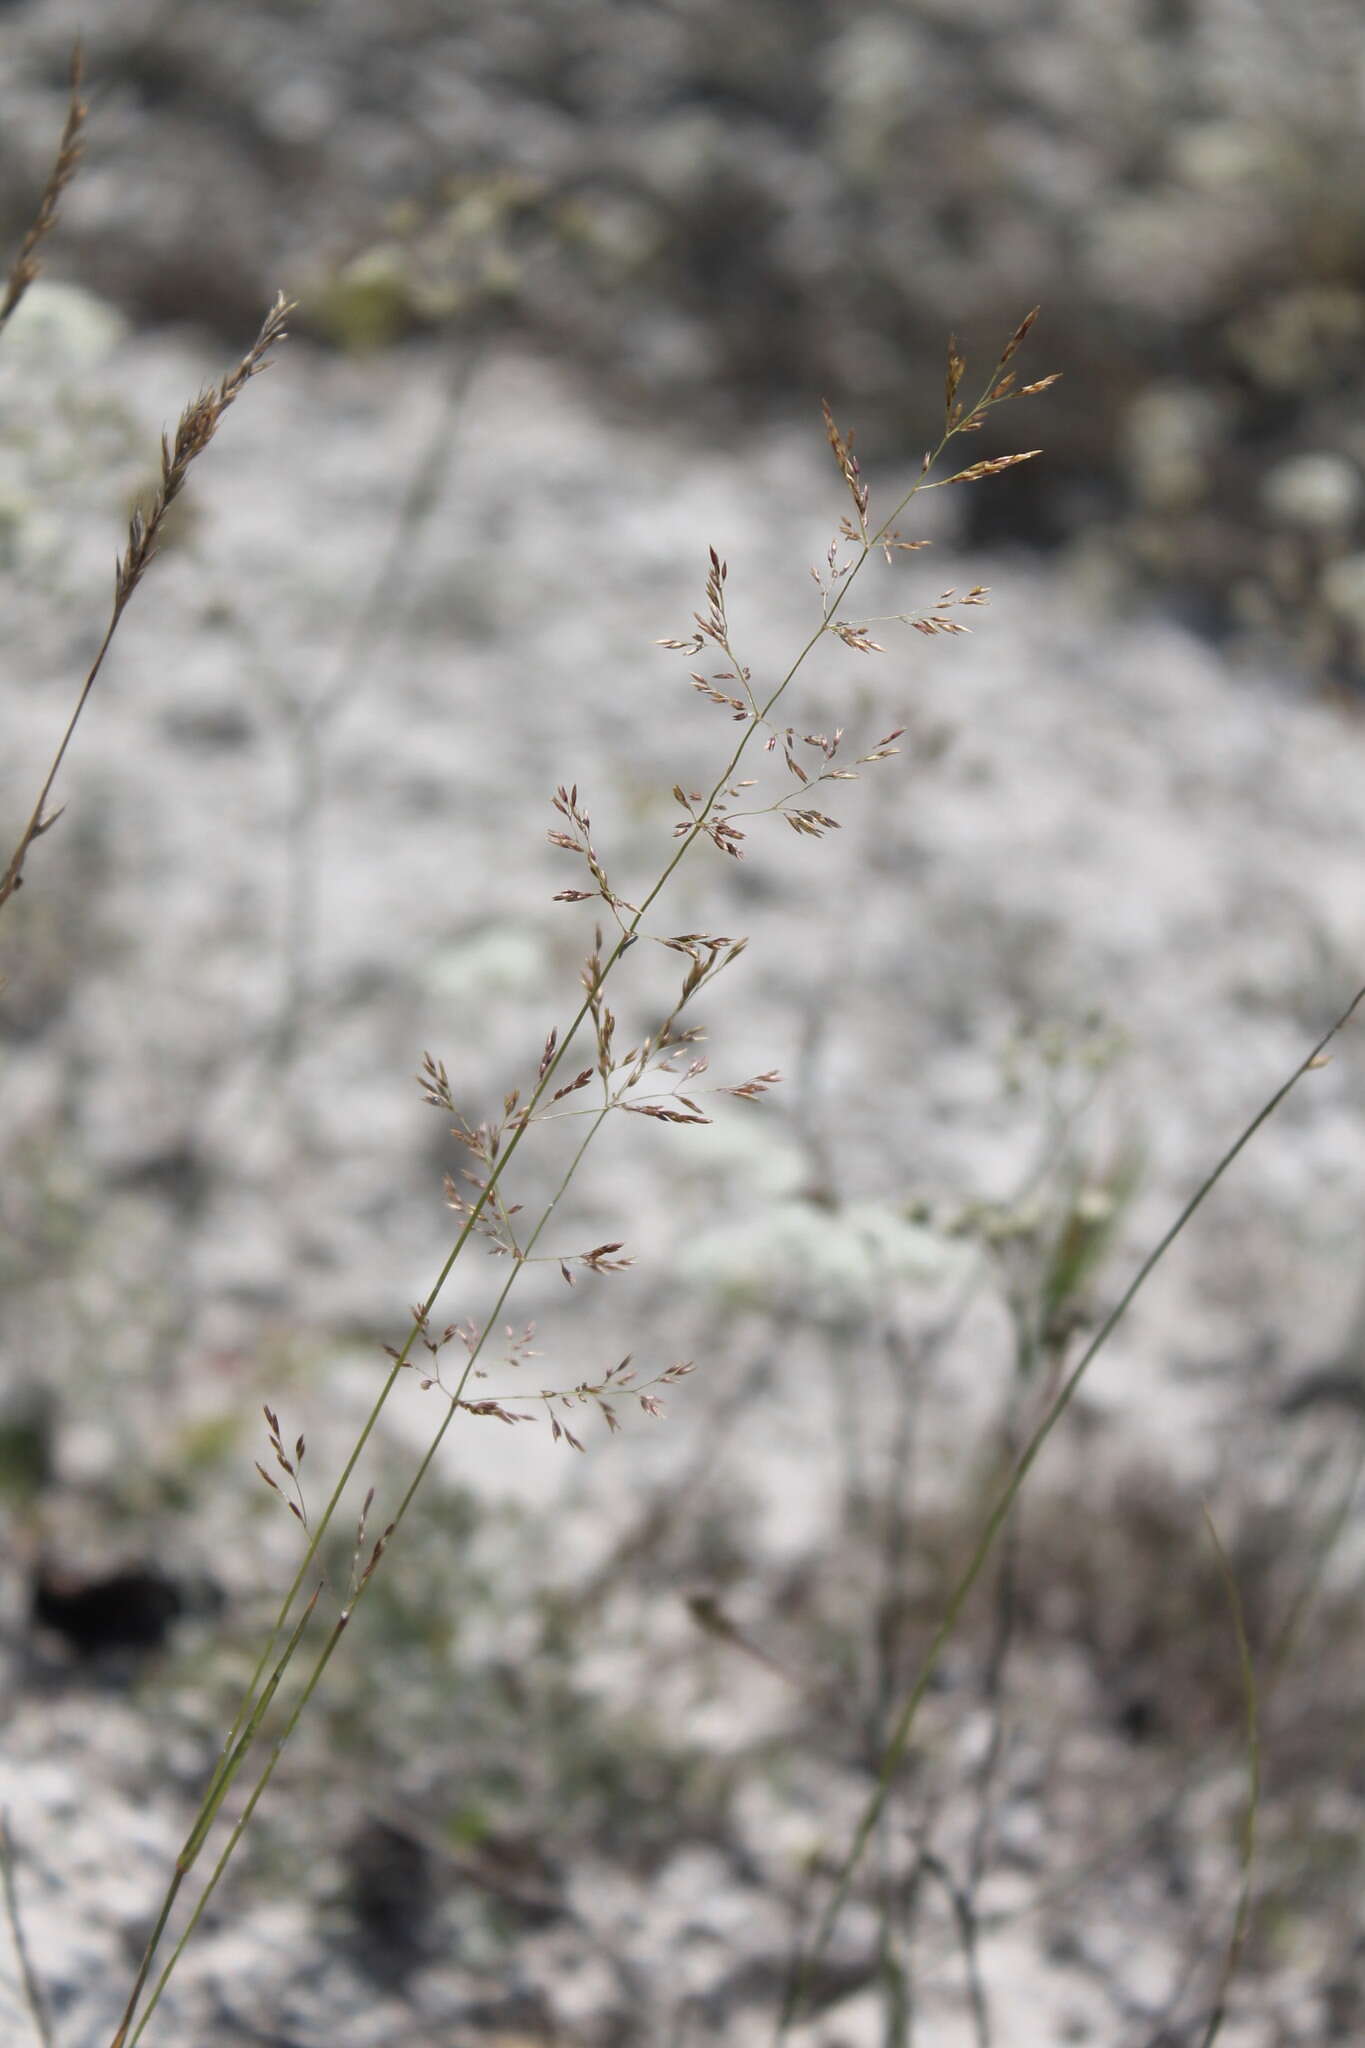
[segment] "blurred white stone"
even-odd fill
[[[126,321],[118,310],[94,294],[78,286],[40,277],[30,286],[5,327],[5,348],[18,378],[37,370],[49,376],[81,371],[106,360],[128,332]]]
[[[510,926],[478,930],[439,950],[428,963],[427,980],[433,992],[445,998],[471,1003],[502,995],[530,996],[545,988],[551,975],[543,943],[535,931]]]
[[[1205,191],[1218,191],[1251,183],[1258,177],[1264,178],[1272,150],[1267,137],[1253,122],[1235,119],[1216,119],[1197,122],[1173,137],[1171,153],[1175,170],[1182,181]]]
[[[733,1305],[776,1307],[798,1300],[810,1315],[832,1323],[866,1312],[893,1281],[911,1280],[937,1286],[963,1271],[971,1255],[968,1249],[900,1216],[891,1205],[868,1200],[830,1209],[813,1202],[796,1200],[778,1203],[748,1220],[703,1233],[682,1256],[686,1277],[709,1287]]]
[[[1272,518],[1306,532],[1332,533],[1346,528],[1357,515],[1365,498],[1365,484],[1357,467],[1345,457],[1328,453],[1310,453],[1288,459],[1269,473],[1262,487],[1262,502]]]
[[[1124,433],[1129,470],[1138,496],[1151,510],[1170,511],[1190,507],[1206,497],[1213,456],[1221,437],[1223,409],[1211,395],[1190,383],[1156,385],[1138,394],[1128,411]]]
[[[1365,552],[1357,552],[1331,563],[1323,573],[1320,587],[1323,599],[1332,614],[1351,628],[1358,637],[1365,641]]]

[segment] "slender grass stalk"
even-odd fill
[[[266,1054],[277,1085],[287,1079],[305,1035],[315,995],[312,953],[320,918],[315,872],[318,819],[324,800],[325,754],[334,725],[347,708],[403,606],[418,551],[417,541],[435,506],[455,448],[468,394],[486,353],[486,337],[478,331],[468,341],[449,371],[441,410],[405,488],[389,536],[330,675],[320,692],[306,704],[289,693],[293,780],[284,832],[283,992]]]
[[[1237,1158],[1307,1073],[1321,1064],[1326,1049],[1349,1022],[1365,997],[1362,987],[1334,1022],[1242,1130],[1139,1265],[1129,1283],[1073,1367],[1030,1438],[983,1525],[967,1563],[955,1583],[884,1752],[876,1784],[867,1801],[836,1874],[831,1894],[807,1948],[797,1961],[777,2023],[777,2040],[782,2041],[807,2004],[812,1974],[827,1949],[876,1825],[889,1799],[921,1707],[944,1651],[956,1631],[968,1600],[1009,1517],[1027,1477],[1088,1372],[1154,1271]]]
[[[1247,1771],[1247,1799],[1240,1853],[1241,1874],[1233,1926],[1201,2048],[1213,2048],[1226,2016],[1228,1994],[1243,1951],[1250,1924],[1262,1777],[1258,1686],[1246,1630],[1244,1612],[1235,1577],[1211,1514],[1205,1505],[1205,1519],[1227,1593],[1236,1643],[1244,1698]]]
[[[1365,1476],[1365,1438],[1358,1445],[1347,1480],[1310,1553],[1306,1569],[1283,1622],[1265,1658],[1264,1675],[1260,1688],[1263,1706],[1268,1709],[1292,1659],[1312,1605],[1321,1590],[1330,1563],[1343,1534],[1351,1524]]]
[[[1351,1519],[1365,1474],[1365,1446],[1360,1444],[1353,1458],[1350,1473],[1311,1552],[1304,1576],[1289,1604],[1287,1616],[1269,1643],[1256,1684],[1258,1738],[1264,1750],[1264,1730],[1277,1692],[1291,1666],[1291,1659],[1334,1550]],[[982,1914],[977,1925],[982,1932],[1014,1926],[1022,1919],[1062,1905],[1112,1869],[1140,1843],[1153,1827],[1152,1815],[1113,1834],[1099,1850],[1088,1855],[1062,1878],[1036,1889],[1027,1904]],[[1162,1808],[1186,1806],[1225,1764],[1225,1760],[1205,1754],[1197,1768],[1189,1768],[1163,1798]],[[947,1958],[944,1950],[933,1958],[935,1964]],[[1174,2011],[1179,1999],[1171,1998],[1169,2010]]]
[[[23,1926],[19,1905],[15,1872],[15,1854],[8,1813],[0,1810],[0,1888],[3,1892],[4,1910],[19,1967],[24,1998],[40,2048],[56,2048],[55,2037],[41,1984],[33,1964]]]
[[[948,1867],[936,1856],[925,1851],[918,1860],[925,1873],[936,1880],[947,1899],[955,1925],[962,1956],[975,2048],[991,2048],[991,2029],[989,2011],[979,1957],[979,1925],[970,1891],[957,1883]]]
[[[877,526],[868,519],[868,493],[852,450],[825,408],[827,435],[855,507],[856,525],[845,518],[841,532],[851,549],[851,562],[835,572],[833,547],[821,618],[767,697],[760,702],[749,688],[748,672],[732,653],[724,618],[724,564],[711,552],[710,621],[699,620],[703,635],[722,647],[746,693],[744,702],[707,691],[743,719],[744,730],[703,801],[675,792],[687,819],[678,829],[678,844],[639,906],[626,905],[612,893],[593,852],[574,792],[561,792],[559,807],[584,832],[582,845],[565,835],[552,835],[584,854],[598,889],[566,892],[571,901],[599,893],[619,925],[616,941],[604,956],[600,940],[584,974],[585,994],[562,1034],[552,1031],[529,1097],[510,1119],[508,1142],[500,1146],[433,1283],[418,1308],[319,1518],[239,1705],[219,1760],[180,1854],[112,2048],[135,2048],[193,1931],[392,1537],[403,1522],[458,1411],[485,1339],[480,1336],[448,1398],[448,1406],[390,1522],[321,1648],[236,1824],[140,2016],[138,2007],[176,1899],[254,1743],[268,1703],[260,1686],[304,1584],[316,1573],[318,1555],[364,1450],[461,1254],[490,1206],[499,1203],[501,1183],[586,1023],[594,1024],[604,1084],[608,1077],[602,992],[683,860],[704,836],[727,852],[738,853],[733,816],[726,808],[740,767],[757,736],[767,730],[773,744],[772,714],[817,645],[829,634],[864,652],[877,646],[839,610],[872,554],[915,545],[900,541],[896,523],[922,489],[986,478],[1038,452],[988,459],[943,479],[931,475],[955,437],[979,428],[990,409],[1007,398],[1041,391],[1056,379],[1045,378],[1018,391],[1008,366],[1038,316],[1035,307],[1012,335],[977,401],[967,407],[956,398],[965,363],[950,344],[943,433],[923,459],[919,476]],[[615,1102],[607,1095],[510,1273],[484,1328],[492,1328],[529,1255]],[[735,945],[723,959],[695,960],[669,1023],[704,980],[741,950]],[[303,1640],[307,1612],[286,1643],[267,1688],[271,1696]],[[785,812],[796,830],[816,834],[833,822],[812,811]],[[926,633],[966,630],[937,615],[905,620]],[[979,602],[985,593],[973,592],[962,602]],[[798,769],[794,778],[804,787],[809,779]],[[782,810],[786,797],[765,809]]]
[[[83,131],[89,108],[82,98],[83,72],[82,46],[77,38],[70,61],[68,109],[56,155],[33,218],[8,273],[5,290],[0,302],[0,331],[41,271],[39,248],[56,223],[61,197],[77,170],[83,154]]]
[[[459,1409],[460,1396],[482,1349],[482,1338],[472,1350],[445,1412],[391,1520],[376,1544],[367,1565],[333,1625],[278,1738],[207,1881],[129,2041],[128,2048],[135,2047],[174,1968],[200,1920],[320,1680],[390,1540],[402,1522]],[[574,1176],[583,1157],[609,1111],[598,1111],[529,1240],[527,1250],[532,1249]],[[201,1811],[192,1840],[191,1862],[205,1840],[222,1801],[220,1796],[212,1813]],[[511,1291],[518,1269],[511,1269],[485,1324],[486,1331],[494,1326]],[[253,1711],[252,1722],[238,1743],[242,1761],[261,1719],[260,1711]],[[298,1627],[278,1668],[280,1673],[303,1635]],[[166,1906],[156,1932],[159,1939],[170,1910]],[[151,1943],[146,1960],[149,1964],[156,1942]],[[118,2036],[112,2048],[122,2048]]]
[[[183,411],[173,441],[162,435],[160,480],[146,507],[136,507],[130,519],[126,549],[116,562],[114,598],[107,626],[30,815],[0,880],[0,909],[23,884],[25,860],[32,845],[54,825],[62,811],[49,812],[47,806],[61,768],[126,607],[155,556],[167,513],[184,487],[191,465],[210,443],[225,413],[249,382],[266,366],[272,348],[286,336],[286,320],[292,307],[279,293],[248,352],[216,388],[204,389]]]
[[[174,1874],[165,1896],[111,2048],[122,2048],[158,1947],[182,1885],[198,1855],[220,1809],[231,1779],[224,1778],[216,1797],[204,1799],[195,1824],[177,1860]],[[276,1693],[288,1663],[309,1622],[321,1590],[320,1584],[311,1596],[279,1661],[254,1705],[253,1712],[238,1742],[243,1756],[252,1743]]]

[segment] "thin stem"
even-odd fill
[[[946,1896],[956,1925],[961,1948],[976,2048],[990,2048],[991,2030],[988,2005],[979,1961],[979,1926],[970,1889],[956,1885],[949,1868],[934,1854],[925,1851],[920,1860],[923,1869],[937,1880]]]
[[[186,1844],[178,1859],[111,2048],[123,2048],[156,1952],[180,1890],[217,1815],[231,1778],[225,1777],[216,1798],[205,1799]],[[286,1669],[310,1619],[321,1589],[318,1585],[299,1620],[289,1642],[258,1702],[249,1724],[239,1739],[239,1763],[245,1756],[273,1699]],[[153,1998],[132,2040],[136,2042],[188,1936],[182,1938],[159,1981]]]
[[[327,683],[310,703],[289,705],[294,724],[294,779],[284,829],[284,988],[272,1032],[275,1073],[286,1076],[304,1036],[313,999],[313,941],[319,924],[315,864],[317,826],[325,797],[324,756],[334,725],[355,695],[362,676],[400,612],[422,529],[433,513],[453,454],[469,389],[484,359],[485,339],[478,334],[453,364],[439,417],[430,432],[398,506],[392,532]]]
[[[81,96],[83,77],[83,51],[78,37],[70,60],[68,108],[58,151],[33,218],[10,269],[0,307],[0,330],[4,326],[41,270],[38,249],[56,223],[61,197],[78,168],[83,152],[83,131],[89,108]]]
[[[1244,1611],[1233,1571],[1207,1505],[1205,1519],[1229,1600],[1244,1696],[1248,1788],[1240,1856],[1241,1872],[1234,1923],[1215,1994],[1214,2004],[1199,2048],[1213,2048],[1226,2016],[1228,1994],[1249,1931],[1261,1792],[1261,1755],[1257,1682],[1246,1631]]]
[[[1365,1439],[1357,1445],[1349,1477],[1309,1559],[1307,1570],[1291,1602],[1285,1619],[1265,1658],[1265,1677],[1260,1689],[1263,1703],[1268,1708],[1276,1690],[1287,1669],[1309,1611],[1323,1583],[1327,1569],[1340,1538],[1353,1519],[1353,1510],[1365,1476]]]
[[[1236,1159],[1354,1015],[1365,996],[1363,987],[1280,1087],[1266,1101],[1211,1170],[1140,1265],[1045,1412],[985,1522],[967,1564],[956,1582],[884,1754],[876,1785],[859,1820],[813,1940],[799,1968],[778,2019],[777,2039],[783,2039],[805,2003],[811,1973],[827,1948],[874,1829],[890,1795],[921,1706],[947,1644],[956,1632],[962,1613],[1033,1466],[1091,1366],[1160,1262]]]
[[[47,813],[49,798],[124,611],[155,556],[166,515],[184,487],[191,466],[212,440],[223,416],[250,380],[267,365],[271,349],[286,336],[285,320],[292,309],[281,293],[275,300],[250,350],[216,388],[204,391],[183,410],[173,441],[162,435],[160,481],[145,510],[139,505],[130,518],[126,550],[116,563],[114,597],[106,629],[30,815],[0,880],[0,908],[22,887],[24,865],[32,844],[53,826],[61,812]]]
[[[55,2040],[42,1987],[29,1950],[20,1914],[15,1873],[15,1852],[7,1811],[0,1811],[0,1882],[3,1886],[4,1909],[19,1966],[24,1996],[41,2048],[55,2048]]]
[[[453,1391],[448,1396],[448,1407],[367,1568],[326,1639],[290,1715],[224,1847],[127,2046],[135,2048],[170,1975],[203,1914],[256,1807],[371,1578],[380,1555],[402,1523],[459,1409],[463,1392],[486,1341],[516,1282],[518,1267],[512,1267]],[[604,1108],[580,1143],[528,1241],[532,1246],[549,1222],[575,1174],[583,1156],[609,1110]],[[276,1683],[303,1632],[298,1628],[278,1669]],[[201,1843],[214,1816],[201,1814],[196,1831]],[[170,1909],[164,1909],[157,1931],[158,1939]],[[247,1737],[242,1738],[241,1760],[245,1759]],[[123,2048],[117,2038],[112,2048]]]

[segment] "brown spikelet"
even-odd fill
[[[25,860],[30,846],[54,824],[60,813],[46,809],[55,782],[126,605],[153,558],[167,510],[183,488],[190,465],[210,442],[223,415],[253,376],[264,367],[270,351],[286,335],[285,322],[293,306],[278,294],[254,342],[234,369],[215,388],[203,392],[184,410],[172,443],[163,436],[161,480],[147,508],[136,508],[130,520],[127,548],[116,564],[114,600],[106,629],[28,821],[0,879],[0,908],[22,884]]]
[[[943,480],[945,483],[980,480],[1037,457],[1042,452],[1039,448],[995,458],[983,460]]]
[[[868,506],[868,488],[861,476],[860,467],[853,453],[851,433],[847,438],[840,433],[828,403],[822,400],[822,414],[829,443],[854,502],[860,530],[866,526]]]
[[[183,488],[190,466],[212,440],[222,417],[252,377],[264,367],[272,347],[286,336],[286,319],[293,308],[279,292],[251,348],[218,386],[201,392],[183,411],[173,441],[161,437],[161,481],[147,508],[136,508],[130,520],[128,547],[116,566],[114,613],[117,619],[154,556],[166,513]]]
[[[1041,310],[1041,306],[1034,306],[1025,316],[1007,342],[999,360],[999,367],[1003,369],[1020,347],[1038,318]]]
[[[83,74],[82,50],[78,39],[72,52],[68,109],[54,164],[44,187],[35,216],[24,237],[8,275],[5,293],[0,303],[0,330],[40,272],[39,247],[56,222],[61,196],[74,175],[83,153],[82,129],[89,109],[80,96]]]
[[[960,352],[955,335],[949,339],[945,380],[945,421],[950,427],[958,415],[955,410],[958,390],[966,368],[966,363]]]

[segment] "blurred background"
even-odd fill
[[[576,370],[614,411],[676,409],[696,434],[798,413],[837,389],[870,443],[890,455],[919,450],[926,381],[939,371],[946,333],[992,348],[1028,304],[1044,303],[1049,363],[1081,382],[1083,397],[1052,409],[1048,461],[972,504],[974,532],[1088,551],[1094,573],[1161,596],[1201,631],[1232,638],[1278,626],[1315,663],[1358,661],[1362,585],[1357,384],[1362,343],[1362,58],[1357,10],[1320,0],[1290,11],[1270,4],[915,4],[841,10],[797,1],[735,9],[692,5],[256,8],[131,5],[84,23],[99,110],[90,169],[66,207],[65,260],[138,323],[184,323],[237,343],[282,278],[303,302],[299,329],[332,348],[387,347],[422,333],[481,330],[535,345]],[[12,238],[43,163],[78,9],[7,8],[4,207]]]
[[[565,1208],[563,1254],[626,1238],[629,1274],[528,1272],[489,1394],[574,1386],[634,1352],[643,1378],[690,1357],[699,1371],[612,1439],[588,1404],[583,1460],[537,1426],[468,1421],[361,1614],[169,2002],[164,2037],[219,2042],[745,2043],[768,2038],[784,1978],[985,1505],[1085,1336],[1192,1187],[1353,994],[1365,955],[1359,682],[1365,620],[1365,33],[1354,5],[1213,0],[710,4],[61,4],[0,6],[0,237],[17,249],[53,160],[79,31],[91,108],[86,152],[35,286],[0,343],[0,817],[16,837],[103,628],[111,562],[180,407],[242,356],[277,289],[298,301],[287,348],[228,414],[121,629],[1,939],[3,1776],[27,1929],[63,2045],[105,2042],[175,1847],[298,1551],[297,1526],[251,1471],[270,1458],[260,1404],[306,1438],[304,1512],[324,1496],[451,1235],[440,1183],[464,1162],[411,1078],[429,1048],[474,1123],[532,1076],[547,1029],[571,1014],[593,915],[550,898],[582,877],[545,839],[555,785],[579,782],[615,886],[637,901],[671,853],[672,785],[713,774],[734,733],[658,641],[690,633],[711,545],[724,555],[741,658],[775,681],[819,618],[810,579],[845,508],[818,404],[855,429],[877,512],[901,496],[940,429],[947,337],[959,336],[973,392],[1028,308],[1044,308],[1020,369],[1063,382],[995,414],[964,460],[1042,446],[1042,459],[921,501],[905,530],[934,544],[885,575],[868,614],[920,609],[946,587],[992,586],[969,640],[872,629],[888,652],[813,663],[790,716],[864,754],[896,726],[904,753],[833,793],[842,829],[814,845],[755,819],[744,862],[690,862],[656,928],[752,939],[703,1006],[718,1084],[783,1071],[762,1104],[708,1097],[705,1131],[619,1117]],[[1238,1897],[1247,1697],[1205,1500],[1228,1550],[1264,1697],[1261,1902],[1224,2038],[1255,2048],[1360,2038],[1360,1415],[1365,1412],[1361,1056],[1347,1037],[1249,1152],[1096,1367],[951,1655],[800,2042],[1154,2048],[1204,2040]],[[382,1512],[440,1419],[440,1390],[401,1386],[370,1453]],[[648,1032],[668,1005],[675,955],[640,946],[622,968],[621,1031]],[[555,1188],[554,1134],[513,1191],[530,1211]],[[448,1319],[486,1313],[493,1285],[480,1267]]]

